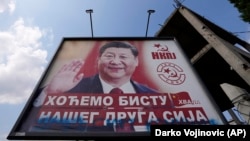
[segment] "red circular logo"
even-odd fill
[[[160,64],[157,68],[158,75],[160,79],[169,84],[174,85],[178,85],[182,84],[185,80],[186,79],[186,75],[184,73],[182,68],[175,64],[167,62]]]

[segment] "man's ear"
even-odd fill
[[[137,67],[139,65],[139,61],[138,57],[135,57],[136,65]]]
[[[98,65],[100,57],[99,55],[95,60],[95,63],[94,64],[96,69],[98,70]]]

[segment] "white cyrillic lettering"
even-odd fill
[[[105,106],[109,106],[113,104],[113,98],[111,96],[107,96],[103,98],[103,103]]]
[[[159,98],[161,101],[161,105],[166,105],[167,101],[167,97],[165,96],[159,96]]]
[[[106,115],[104,122],[105,127],[108,123],[115,123],[115,112],[107,112]],[[109,118],[110,117],[112,118]]]
[[[188,117],[186,118],[188,122],[194,122],[195,120],[195,118],[193,113],[190,109],[188,112],[190,117]]]
[[[58,122],[59,123],[61,119],[61,117],[60,112],[55,112],[55,113],[51,119],[50,122],[55,123],[53,122]]]
[[[174,111],[173,112],[174,116],[176,121],[180,122],[181,121],[186,122],[186,119],[183,111],[178,111],[180,112]]]
[[[117,115],[117,119],[119,120],[127,118],[126,117],[126,113],[124,112],[118,112]]]
[[[70,100],[69,105],[77,105],[75,106],[79,105],[79,99],[78,101],[77,96],[68,96],[69,100]]]
[[[48,101],[44,104],[47,105],[54,105],[54,100],[55,100],[57,96],[48,96]]]
[[[135,97],[129,97],[129,105],[131,106],[136,105],[140,105],[140,102],[138,97],[137,96]]]
[[[203,121],[201,120],[207,121],[208,121],[208,120],[204,114],[199,110],[196,110],[196,115],[197,121]]]
[[[77,123],[78,115],[80,113],[76,112],[64,112],[63,117],[63,122],[66,123]]]
[[[147,96],[142,96],[140,99],[141,104],[145,106],[146,105],[150,105],[150,101],[149,103],[148,98]]]
[[[146,114],[146,112],[137,112],[138,114],[138,122],[141,123],[143,122],[143,120],[142,116]]]
[[[88,106],[89,104],[89,100],[90,96],[82,96],[80,105],[84,106]]]
[[[100,114],[98,113],[100,112],[91,112],[90,115],[89,119],[89,123],[93,123],[95,118],[94,117]]]
[[[149,112],[148,121],[149,123],[154,122],[158,122],[158,120],[154,113],[155,112]]]
[[[102,97],[101,96],[97,96],[97,98],[95,95],[94,97],[90,97],[90,106],[101,106],[102,102]]]
[[[42,123],[48,123],[49,121],[50,115],[51,117],[51,112],[46,112],[48,113],[42,112],[41,113],[39,117],[39,121],[37,122]]]
[[[132,122],[130,123],[134,122],[134,120],[136,116],[136,112],[127,112],[128,116],[130,120],[129,122]]]
[[[79,119],[79,123],[88,123],[88,118],[89,112],[80,112]]]
[[[119,96],[119,105],[122,106],[127,106],[128,104],[128,102],[126,98],[128,97],[126,96]]]
[[[174,119],[173,117],[167,117],[169,116],[167,115],[172,116],[172,113],[168,111],[164,111],[163,114],[164,121],[165,119],[167,122],[171,122],[175,120]]]
[[[67,97],[65,96],[59,96],[56,101],[56,104],[59,105],[64,105],[67,101]]]
[[[152,98],[153,105],[157,105],[157,100],[158,96],[150,96],[151,100]]]

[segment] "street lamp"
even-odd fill
[[[148,18],[146,31],[146,35],[145,35],[147,38],[148,29],[150,17],[151,13],[154,13],[156,11],[151,9],[147,11],[148,13]]]
[[[146,38],[147,36],[148,29],[149,23],[149,21],[151,13],[154,13],[156,11],[151,9],[147,11],[148,13],[148,18],[146,32]]]
[[[86,9],[86,13],[89,13],[90,15],[91,29],[92,36],[93,38],[93,32],[92,19],[92,15],[91,15],[93,12],[93,10],[92,9],[88,9],[87,11]]]

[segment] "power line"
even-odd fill
[[[243,31],[239,32],[232,32],[233,34],[244,33],[250,33],[250,31]]]

